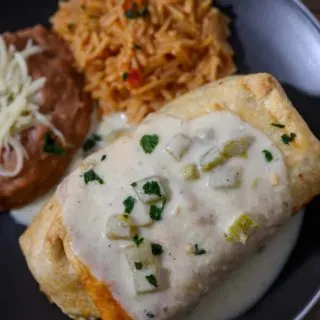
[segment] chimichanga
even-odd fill
[[[170,103],[159,112],[150,116],[136,129],[125,134],[101,151],[90,157],[60,185],[54,197],[44,208],[19,240],[30,270],[40,285],[40,289],[70,317],[93,317],[111,320],[132,319],[178,319],[192,309],[202,296],[215,287],[233,270],[270,238],[287,219],[320,192],[320,145],[289,101],[278,82],[268,74],[230,77],[202,87]]]

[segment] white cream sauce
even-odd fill
[[[303,218],[303,211],[291,218],[289,222],[285,224],[262,250],[263,251],[257,253],[243,265],[234,271],[219,288],[218,295],[214,291],[207,294],[207,296],[203,297],[196,309],[187,317],[187,320],[227,320],[234,319],[248,310],[256,304],[267,291],[279,274],[293,249],[297,241]]]
[[[43,207],[50,199],[54,194],[55,190],[55,188],[53,188],[46,194],[38,198],[31,203],[23,207],[11,210],[10,214],[14,219],[17,223],[24,225],[29,225],[37,215]]]
[[[96,113],[94,112],[92,116],[92,124],[88,135],[88,139],[94,132],[102,137],[102,141],[97,144],[97,148],[90,150],[90,154],[98,149],[100,149],[105,146],[113,140],[115,134],[116,134],[121,130],[125,130],[131,128],[127,123],[127,117],[125,113],[115,113],[109,116],[103,117],[100,122],[96,122]],[[17,223],[25,225],[29,225],[44,206],[54,194],[56,187],[54,187],[44,195],[38,198],[31,203],[21,208],[17,209],[13,209],[10,213]],[[73,160],[70,165],[68,169],[67,174],[68,174],[74,171],[87,155],[82,150],[78,150],[74,156]]]
[[[31,203],[21,208],[11,210],[10,214],[14,218],[17,223],[25,225],[29,225],[41,210],[55,193],[56,187],[55,187],[50,190],[44,195],[38,198]],[[75,170],[79,166],[83,160],[83,154],[81,150],[76,152],[76,153],[66,173],[69,174]]]
[[[281,153],[265,135],[242,121],[236,116],[227,112],[218,112],[190,121],[182,121],[174,118],[157,115],[151,116],[135,131],[126,136],[121,137],[117,141],[91,157],[61,185],[57,194],[64,208],[63,217],[72,237],[73,249],[91,270],[96,277],[109,285],[115,297],[130,315],[138,319],[148,319],[146,312],[154,313],[156,319],[173,319],[182,315],[196,303],[201,295],[207,293],[212,287],[218,289],[219,281],[223,278],[249,254],[277,230],[279,225],[291,215],[291,203],[286,172]],[[162,272],[158,276],[160,290],[148,294],[136,295],[134,289],[130,270],[122,249],[130,242],[110,240],[106,237],[106,225],[110,215],[123,213],[123,200],[129,195],[135,195],[129,183],[154,175],[157,175],[167,180],[170,191],[170,198],[163,214],[163,220],[156,222],[149,228],[143,228],[140,233],[144,238],[162,245],[165,251],[159,260]],[[255,137],[255,141],[248,151],[248,159],[234,158],[227,163],[243,166],[243,180],[240,188],[227,191],[213,189],[208,186],[209,173],[201,174],[201,179],[195,182],[184,182],[179,175],[182,163],[198,162],[199,157],[211,147],[212,143],[219,144],[249,133]],[[212,128],[214,132],[213,140],[204,145],[195,144],[181,162],[177,162],[163,149],[175,134],[182,133],[194,138],[199,129]],[[224,233],[237,217],[244,212],[248,213],[259,225],[245,246],[230,243],[225,240]],[[152,154],[145,154],[138,143],[143,134],[159,134],[160,143]],[[85,186],[82,174],[91,167],[106,182],[102,185],[93,182]],[[187,255],[185,249],[189,243],[197,243],[208,251],[200,256]],[[272,162],[267,163],[262,153],[264,149],[270,150],[274,158]],[[274,187],[270,182],[270,174],[277,174],[280,184]],[[256,188],[252,188],[252,183],[256,178],[260,178]],[[101,163],[103,153],[108,157]]]
[[[104,137],[104,140],[108,140],[108,137],[113,134],[130,128],[130,126],[127,121],[127,117],[125,113],[113,113],[113,114],[106,116],[103,117],[97,126],[97,128],[96,133]]]

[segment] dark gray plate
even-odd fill
[[[233,35],[231,41],[236,53],[236,58],[240,73],[268,71],[280,80],[289,96],[317,136],[320,137],[320,26],[307,10],[298,1],[288,0],[222,0],[217,1],[225,11],[233,16]],[[273,286],[261,301],[252,310],[236,320],[291,320],[300,315],[320,288],[320,244],[319,237],[320,215],[320,199],[318,198],[307,207],[305,218],[298,243],[285,268]],[[26,266],[16,241],[25,228],[14,223],[8,215],[2,214],[0,218],[0,301],[1,319],[10,320],[33,319],[59,320],[66,319],[56,307],[49,304],[44,296],[39,291],[36,284]],[[31,26],[38,23],[47,24],[48,18],[56,10],[57,1],[51,0],[11,0],[0,4],[0,32]]]

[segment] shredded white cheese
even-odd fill
[[[33,81],[28,73],[27,58],[34,54],[41,52],[41,48],[32,44],[31,39],[27,44],[24,50],[19,52],[13,45],[7,46],[2,37],[0,35],[0,156],[0,160],[5,159],[8,153],[13,151],[15,154],[15,168],[12,170],[7,170],[0,164],[0,176],[11,177],[17,176],[23,168],[24,158],[28,156],[20,141],[20,132],[37,124],[41,124],[51,129],[54,134],[64,143],[64,138],[60,131],[55,128],[51,123],[49,118],[39,112],[40,92],[47,80],[43,77]]]

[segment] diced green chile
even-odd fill
[[[181,176],[186,180],[195,180],[199,179],[200,176],[199,171],[196,165],[194,164],[186,164],[181,167]]]
[[[229,159],[233,157],[247,157],[247,152],[249,148],[254,141],[254,137],[250,135],[246,135],[236,139],[227,141],[224,145],[220,148],[216,146],[211,149],[203,155],[200,159],[200,167],[202,171],[206,172],[210,171],[218,166],[223,164]]]
[[[226,160],[224,156],[221,153],[219,148],[217,147],[213,147],[203,155],[200,159],[200,167],[203,172],[207,172],[210,171],[216,167],[223,164]]]
[[[238,217],[228,229],[228,231],[225,235],[225,237],[228,241],[233,242],[238,242],[244,245],[245,245],[246,241],[247,241],[250,231],[258,227],[258,224],[247,214],[243,214]]]
[[[222,148],[222,152],[221,150],[223,156],[228,159],[234,157],[240,156],[241,157],[245,157],[247,156],[247,152],[249,148],[254,141],[254,137],[250,135],[248,135],[226,142]]]

